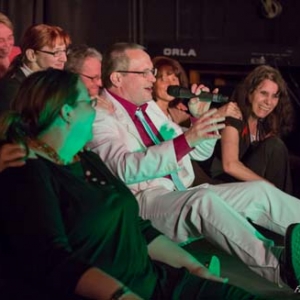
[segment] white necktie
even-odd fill
[[[141,109],[138,109],[135,114],[138,118],[139,119],[148,135],[155,144],[159,144],[161,143],[157,136],[156,136],[148,123],[145,118],[143,113]],[[181,191],[186,190],[186,189],[179,177],[177,173],[178,172],[172,172],[170,175],[177,189],[177,190]]]

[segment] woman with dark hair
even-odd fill
[[[50,69],[36,72],[24,80],[12,105],[13,111],[6,112],[0,121],[0,141],[23,144],[27,151],[27,160],[24,166],[16,168],[6,168],[0,175],[0,186],[1,192],[0,207],[1,259],[5,264],[5,277],[12,288],[8,290],[9,295],[4,299],[64,299],[110,299],[114,300],[167,299],[257,299],[253,295],[223,282],[222,278],[214,276],[190,254],[169,240],[151,226],[150,222],[138,217],[138,203],[133,195],[123,182],[116,178],[112,174],[96,154],[83,149],[85,145],[92,137],[92,126],[95,115],[93,107],[96,101],[91,99],[79,75],[61,70]]]
[[[183,103],[182,105],[182,99],[176,99],[172,96],[167,93],[167,89],[169,85],[179,85],[183,87],[189,87],[189,83],[187,75],[185,71],[179,62],[171,58],[163,56],[157,56],[152,59],[152,62],[155,69],[157,69],[156,82],[154,83],[153,94],[153,98],[166,116],[174,122],[181,126],[186,127],[190,127],[190,119],[191,115],[188,113],[187,108]],[[180,109],[181,106],[184,109]]]
[[[236,181],[243,181],[264,180],[269,182],[287,193],[292,193],[292,187],[287,147],[280,138],[292,130],[293,109],[289,100],[286,83],[278,70],[268,65],[263,65],[255,68],[234,91],[232,100],[236,101],[242,113],[243,120],[228,117],[226,120],[226,126],[222,131],[222,137],[216,147],[213,159],[210,166],[210,175],[214,178],[227,182]]]
[[[183,127],[189,127],[191,124],[191,117],[199,118],[199,114],[204,112],[210,108],[210,102],[202,102],[195,98],[192,99],[187,103],[182,102],[182,99],[176,99],[167,93],[167,88],[171,85],[178,85],[185,88],[189,88],[189,81],[186,72],[178,61],[169,57],[163,56],[157,56],[152,59],[153,66],[157,71],[156,80],[153,86],[153,98],[167,117],[177,124]],[[237,104],[231,102],[225,105],[224,105],[218,109],[218,114],[221,116],[232,116],[240,119],[240,112],[237,108]],[[202,91],[209,92],[209,89],[205,85],[200,85]],[[217,88],[212,92],[217,93]]]
[[[22,82],[27,76],[34,72],[48,68],[63,69],[67,59],[66,55],[67,49],[71,41],[70,36],[61,28],[57,26],[52,26],[45,24],[40,24],[29,27],[26,31],[21,42],[21,47],[22,53],[15,57],[4,77],[0,81],[0,113],[8,109]]]
[[[152,59],[153,66],[157,71],[156,80],[153,85],[153,98],[168,119],[184,128],[188,128],[192,125],[193,117],[192,112],[189,111],[189,108],[193,109],[193,112],[198,112],[197,105],[203,112],[209,108],[210,103],[198,102],[197,99],[191,99],[196,101],[183,104],[182,99],[176,99],[167,93],[167,90],[170,85],[178,85],[187,88],[189,87],[189,83],[187,75],[180,63],[176,60],[165,56],[157,56]],[[195,178],[193,185],[197,186],[203,183],[208,183],[215,184],[220,182],[219,180],[211,178],[201,167],[201,163],[197,161],[192,161],[193,169],[195,173]],[[235,110],[237,106],[232,102],[225,105],[221,108],[219,108],[218,113],[222,116],[226,116],[230,115],[239,118],[240,116],[240,112]],[[208,91],[207,87],[203,86],[202,91]]]

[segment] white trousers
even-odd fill
[[[289,223],[300,223],[300,200],[285,193],[264,181],[251,181],[253,182],[233,183],[214,185],[205,184],[182,191],[170,191],[162,187],[158,187],[144,191],[136,195],[139,202],[141,216],[146,219],[150,219],[155,227],[176,242],[183,242],[190,238],[194,238],[204,235],[206,239],[223,249],[228,253],[237,255],[250,269],[269,280],[280,285],[279,264],[278,258],[280,253],[272,240],[266,238],[251,225],[246,218],[250,219],[256,224],[282,235],[284,235]]]

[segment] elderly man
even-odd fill
[[[75,45],[68,49],[67,61],[65,65],[65,69],[75,73],[79,74],[88,91],[90,96],[93,97],[97,96],[99,94],[99,90],[102,85],[101,76],[101,68],[102,54],[94,48],[90,47],[86,45],[82,44],[83,45]]]
[[[13,25],[9,18],[7,16],[0,12],[0,78],[4,75],[8,68],[11,62],[15,56],[21,53],[21,49],[18,47],[14,46],[14,35],[13,31],[14,31]]]

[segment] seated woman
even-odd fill
[[[37,24],[39,25],[30,26],[26,31],[22,38],[21,45],[22,53],[16,57],[10,66],[5,75],[0,81],[0,113],[8,109],[12,100],[15,96],[23,80],[29,75],[34,72],[48,68],[63,69],[67,58],[66,53],[71,41],[70,36],[61,28],[57,26],[52,26],[45,24]]]
[[[288,193],[292,193],[292,187],[289,162],[288,152],[284,143],[280,138],[292,129],[292,106],[289,100],[286,84],[279,71],[270,66],[264,65],[255,68],[236,89],[233,94],[232,100],[237,102],[243,116],[242,120],[228,117],[226,120],[226,126],[222,131],[222,137],[216,146],[213,158],[210,162],[209,170],[212,177],[226,182],[237,181],[242,181],[265,180],[273,184],[280,189]]]
[[[152,227],[149,222],[138,217],[138,203],[127,187],[119,180],[113,176],[96,154],[83,150],[84,146],[92,138],[92,126],[95,115],[93,107],[95,101],[90,99],[87,90],[78,75],[60,70],[51,69],[35,72],[24,80],[12,105],[14,111],[6,112],[2,117],[0,123],[0,141],[23,144],[27,152],[26,165],[16,168],[7,168],[0,173],[0,187],[1,191],[0,208],[1,258],[5,263],[6,278],[12,285],[11,293],[18,293],[7,299],[156,299],[256,299],[254,296],[238,288],[223,283],[223,279],[212,275],[206,268],[187,252],[173,243]]]
[[[176,99],[172,96],[167,93],[168,86],[173,85],[179,85],[186,88],[190,85],[186,73],[183,68],[179,62],[171,58],[163,56],[157,56],[152,59],[153,67],[157,70],[156,81],[153,88],[153,97],[157,104],[161,109],[167,117],[177,124],[183,127],[189,127],[191,123],[191,116],[188,109],[182,101],[182,99]]]
[[[167,88],[171,85],[178,85],[186,88],[189,87],[189,82],[185,71],[181,65],[177,60],[163,56],[157,56],[152,59],[153,65],[157,70],[156,80],[153,85],[153,98],[164,113],[166,117],[182,127],[190,127],[193,117],[188,108],[188,107],[192,103],[182,102],[182,99],[176,99],[167,93]],[[219,180],[209,177],[199,165],[199,161],[192,161],[193,167],[195,174],[195,180],[193,185],[197,186],[203,183],[208,183],[215,184],[220,182]],[[218,109],[218,113],[223,116],[231,115],[237,118],[240,118],[240,113],[235,110],[236,105],[233,103],[229,103]],[[203,109],[207,109],[210,107],[210,103],[204,103],[206,102],[198,103],[196,101],[195,105],[198,105],[200,110]],[[204,92],[209,90],[203,85]],[[196,108],[195,112],[197,112]]]
[[[18,47],[14,46],[14,35],[13,30],[14,30],[12,22],[11,22],[7,16],[0,12],[0,78],[3,77],[7,70],[11,62],[14,58],[17,55],[21,53],[21,49]]]

